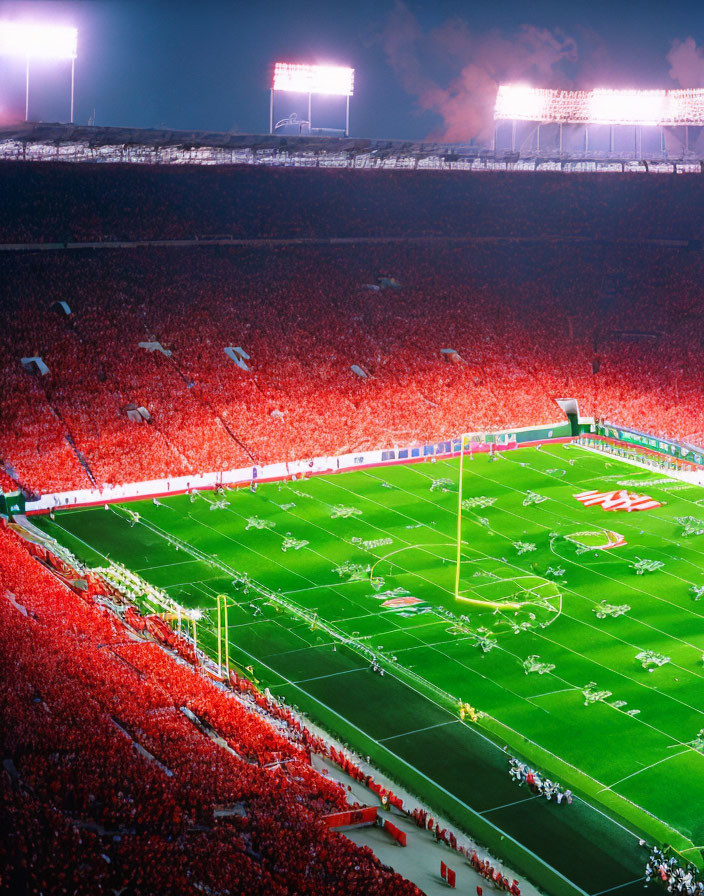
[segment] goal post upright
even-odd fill
[[[221,600],[222,595],[218,594],[216,599],[217,607],[217,630],[218,652],[218,670],[221,675],[222,673],[222,623]]]
[[[230,679],[230,661],[229,638],[228,606],[227,601],[227,596],[223,594],[224,635],[224,643],[225,665],[227,679],[228,683]]]
[[[456,560],[455,581],[455,600],[459,597],[460,570],[461,554],[461,532],[462,510],[463,480],[463,468],[465,448],[465,435],[460,435],[460,459],[459,474],[458,497],[457,530]]]
[[[230,667],[229,634],[227,594],[220,594],[216,596],[217,616],[218,670],[222,676],[224,664],[226,676],[229,681]]]

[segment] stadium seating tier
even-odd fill
[[[704,414],[698,401],[704,370],[697,350],[702,328],[695,310],[703,282],[701,254],[682,248],[551,244],[389,246],[127,249],[86,253],[9,254],[0,257],[4,297],[1,314],[2,371],[0,457],[8,473],[30,492],[45,492],[210,472],[438,440],[465,432],[512,428],[560,419],[555,397],[578,397],[582,412],[636,425],[659,436],[690,437],[704,430]],[[20,358],[40,356],[50,369],[45,376],[23,370]],[[370,290],[385,272],[397,276],[401,289]],[[146,407],[152,422],[138,424],[128,419],[127,406]],[[224,351],[240,345],[249,356],[244,371]],[[157,342],[171,354],[139,348],[139,342]],[[461,360],[449,364],[442,348],[454,348]],[[351,365],[360,365],[369,378],[356,376]],[[56,303],[67,302],[69,316]]]

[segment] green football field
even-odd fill
[[[365,755],[408,789],[553,893],[640,893],[646,855],[637,838],[670,845],[699,865],[704,837],[704,606],[695,589],[704,583],[704,491],[575,446],[555,445],[465,458],[463,473],[459,597],[455,596],[459,461],[408,464],[230,491],[63,512],[32,520],[91,566],[119,562],[183,606],[203,609],[197,636],[202,648],[217,656],[216,595],[227,594],[230,660]],[[509,778],[507,749],[574,791],[575,802],[559,807],[520,788]],[[573,496],[590,489],[626,489],[650,496],[663,506],[639,512],[606,511],[600,506],[585,507]],[[481,712],[478,722],[460,719],[460,702]],[[386,673],[371,671],[373,656]]]

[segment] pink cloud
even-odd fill
[[[684,41],[674,40],[666,59],[670,65],[669,76],[684,88],[695,88],[704,86],[704,48],[697,46],[693,37],[689,36]]]
[[[418,21],[402,0],[398,0],[389,16],[382,37],[383,46],[391,66],[404,89],[416,98],[419,110],[434,112],[442,118],[442,127],[430,138],[455,142],[473,139],[488,140],[493,130],[493,108],[499,83],[523,80],[542,86],[570,86],[562,65],[575,62],[578,56],[576,40],[561,32],[524,25],[511,35],[496,30],[483,34],[474,33],[465,22],[454,18],[427,32],[423,31]],[[440,68],[448,74],[443,78],[435,74]]]

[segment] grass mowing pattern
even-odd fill
[[[536,877],[540,873],[489,825],[524,844],[585,891],[596,893],[617,885],[620,893],[640,891],[644,856],[631,832],[672,844],[696,862],[704,834],[704,756],[690,746],[704,726],[704,600],[697,603],[689,589],[704,582],[704,536],[685,536],[677,517],[704,517],[700,490],[573,447],[555,446],[506,453],[494,461],[481,454],[464,463],[461,603],[453,595],[458,462],[425,463],[350,473],[227,493],[228,507],[212,509],[212,494],[131,503],[142,521],[131,528],[123,508],[69,511],[36,522],[92,565],[103,565],[108,554],[185,605],[203,608],[200,643],[216,653],[214,595],[232,595],[229,634],[233,658],[243,666],[254,665],[254,675],[375,760],[395,777]],[[506,757],[492,742],[498,740],[589,800],[560,808],[532,796],[509,781]],[[634,479],[664,506],[631,515],[584,507],[572,496],[586,489],[613,490]],[[319,628],[257,596],[233,588],[231,570],[246,574],[293,606],[319,615]],[[395,662],[383,679],[371,672],[365,655],[338,642],[324,629],[327,625]],[[488,715],[478,726],[460,722],[456,707],[445,695],[468,702]],[[672,661],[648,673],[635,658],[644,649],[667,655]],[[603,602],[631,607],[623,616],[598,618],[594,610]],[[531,655],[555,667],[545,674],[526,673],[523,663]],[[603,551],[602,529],[623,535],[627,544]],[[632,564],[642,559],[663,561],[663,568],[638,576]],[[584,690],[589,686],[610,696],[586,706]],[[397,609],[383,604],[400,596],[420,601]],[[549,892],[562,892],[562,881],[555,880]]]

